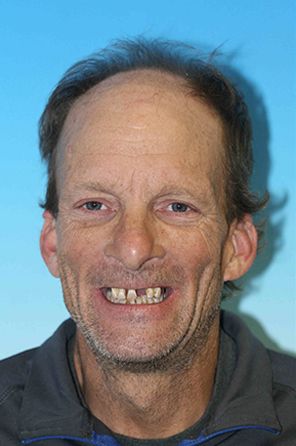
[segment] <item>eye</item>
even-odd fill
[[[91,201],[84,203],[83,206],[86,210],[91,211],[98,211],[107,209],[107,208],[103,203],[96,201]]]
[[[161,201],[156,207],[156,213],[159,217],[161,219],[171,224],[193,224],[199,219],[201,214],[199,210],[195,205],[191,204],[184,203],[183,201],[173,201],[170,199],[165,201]]]
[[[190,206],[189,206],[186,204],[179,202],[174,202],[176,203],[171,203],[168,207],[172,212],[181,213],[185,213],[186,211],[191,210]]]

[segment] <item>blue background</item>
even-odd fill
[[[248,277],[243,295],[226,305],[239,313],[267,345],[282,351],[296,352],[296,239],[295,234],[296,118],[296,2],[292,0],[251,0],[247,1],[223,0],[103,1],[88,0],[10,1],[0,0],[0,101],[1,151],[0,182],[1,191],[0,226],[1,327],[0,358],[36,345],[45,339],[67,315],[63,305],[59,283],[48,274],[39,254],[38,241],[42,220],[38,202],[43,197],[45,181],[45,168],[40,164],[37,136],[37,122],[50,92],[63,73],[72,63],[107,44],[114,38],[134,36],[140,34],[178,39],[199,44],[203,50],[211,50],[221,45],[225,56],[219,59],[224,68],[243,89],[254,120],[256,170],[253,182],[261,191],[267,185],[271,193],[271,204],[266,213],[269,218],[267,245]]]

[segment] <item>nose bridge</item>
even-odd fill
[[[140,268],[144,263],[153,258],[160,257],[163,255],[163,250],[157,243],[156,237],[157,237],[153,222],[148,217],[146,213],[135,208],[127,210],[118,223],[112,235],[110,243],[106,246],[105,254],[115,258],[123,264],[127,269],[136,270]]]

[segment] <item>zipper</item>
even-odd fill
[[[32,444],[36,442],[47,440],[52,440],[56,439],[65,440],[78,441],[81,443],[92,445],[96,445],[97,444],[92,441],[92,439],[82,438],[74,436],[53,435],[51,436],[43,436],[31,438],[28,438],[21,441],[22,446],[23,445],[28,445]]]
[[[95,432],[94,431],[91,438],[84,438],[75,436],[59,435],[43,436],[32,438],[25,439],[21,441],[21,445],[28,445],[32,444],[36,442],[47,440],[65,440],[76,441],[81,443],[90,445],[95,446],[120,446],[118,442],[112,436],[106,435],[100,435]]]
[[[178,445],[181,446],[197,446],[201,445],[214,438],[220,436],[224,434],[238,432],[236,431],[243,430],[259,430],[269,432],[275,435],[279,435],[280,431],[274,428],[269,427],[265,426],[255,425],[251,425],[247,426],[235,426],[231,428],[221,430],[208,435],[201,435],[196,439],[188,440],[184,440]]]

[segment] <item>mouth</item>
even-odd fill
[[[171,293],[172,289],[168,287],[153,287],[149,288],[130,289],[122,288],[101,288],[103,294],[108,301],[114,304],[128,305],[151,305],[160,303],[167,299]]]

